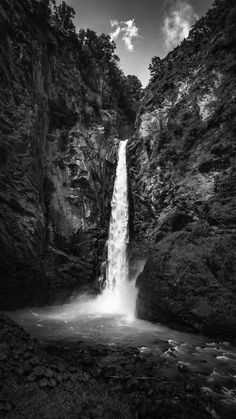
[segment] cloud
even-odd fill
[[[115,41],[118,37],[121,31],[121,27],[118,25],[116,29],[110,34],[111,38],[111,40],[114,40]]]
[[[191,27],[195,22],[198,18],[198,17],[193,8],[192,5],[186,2],[176,0],[170,4],[169,2],[168,12],[166,12],[162,29],[167,50],[170,50],[177,46],[182,40],[188,36]]]
[[[125,21],[111,20],[110,23],[112,28],[114,28],[114,31],[110,33],[111,39],[112,40],[116,41],[119,36],[121,35],[122,40],[123,40],[128,51],[132,52],[134,48],[133,40],[139,37],[138,28],[135,23],[133,18],[129,20]]]
[[[120,25],[119,24],[118,20],[110,20],[110,23],[112,27],[116,26]]]

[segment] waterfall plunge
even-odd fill
[[[126,148],[127,140],[120,142],[117,168],[112,200],[112,207],[109,232],[108,247],[107,273],[106,278],[105,288],[101,294],[94,298],[86,294],[80,295],[74,298],[70,303],[56,307],[48,317],[55,319],[62,319],[69,320],[79,318],[82,316],[88,316],[92,318],[99,316],[116,315],[125,317],[127,321],[131,321],[135,319],[135,311],[137,292],[135,285],[135,278],[129,281],[128,274],[127,245],[129,236],[128,233],[128,193],[127,178],[126,155]]]
[[[127,140],[120,143],[117,168],[112,200],[112,207],[109,232],[108,245],[107,276],[105,289],[100,297],[104,304],[104,311],[111,313],[124,314],[131,318],[135,318],[135,307],[137,292],[135,285],[135,281],[129,281],[128,273],[127,247],[129,238],[128,223],[128,190],[127,177],[126,154],[126,148]]]
[[[106,284],[106,288],[111,290],[119,295],[122,288],[126,286],[128,278],[127,246],[129,238],[128,229],[128,201],[127,178],[126,155],[126,148],[127,140],[120,143],[118,161],[116,172],[116,176],[113,193],[112,201],[111,205],[112,209],[110,221],[108,244],[107,278]]]
[[[128,230],[128,191],[127,178],[126,155],[126,147],[127,141],[120,141],[118,160],[111,207],[112,207],[110,221],[108,245],[107,270],[105,288],[102,293],[94,299],[84,302],[80,301],[79,309],[80,313],[124,315],[128,321],[135,319],[135,311],[137,292],[135,285],[135,279],[130,281],[128,277],[127,245],[129,237]]]
[[[105,288],[102,293],[92,301],[86,303],[94,313],[110,314],[125,315],[127,319],[131,320],[135,318],[135,309],[137,293],[135,285],[135,280],[129,281],[128,274],[127,246],[129,237],[128,230],[128,193],[127,178],[126,155],[126,147],[127,141],[120,141],[118,160],[111,207],[112,207],[109,231],[108,246],[107,267]]]

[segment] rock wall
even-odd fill
[[[236,326],[235,271],[235,250],[236,228],[235,188],[236,182],[235,157],[236,111],[236,86],[234,74],[236,68],[235,45],[235,24],[236,8],[232,1],[217,1],[217,6],[198,22],[190,33],[189,38],[162,60],[158,70],[150,82],[145,92],[137,119],[135,133],[128,146],[130,183],[132,201],[131,210],[133,241],[148,249],[148,258],[143,272],[138,279],[139,291],[137,309],[139,317],[212,333],[232,333]]]
[[[0,75],[0,125],[1,131],[0,160],[0,308],[5,309],[15,308],[27,304],[43,303],[56,296],[64,290],[69,290],[93,283],[102,274],[101,267],[105,257],[111,198],[116,164],[116,151],[118,139],[132,127],[132,120],[126,118],[119,104],[109,70],[105,64],[96,67],[96,75],[91,74],[91,84],[83,68],[79,46],[51,29],[46,19],[40,19],[35,11],[41,4],[35,0],[2,0],[0,8],[1,44]]]

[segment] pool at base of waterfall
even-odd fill
[[[203,344],[206,340],[205,337],[173,330],[160,324],[155,324],[139,319],[131,319],[125,315],[98,313],[100,312],[90,313],[80,312],[79,307],[77,313],[71,310],[70,304],[67,305],[28,309],[7,313],[10,317],[18,323],[34,337],[43,342],[71,342],[82,341],[90,343],[112,345],[131,346],[135,347],[142,346],[155,346],[155,340],[166,341],[172,340],[180,344],[187,341],[195,345]]]
[[[208,410],[208,401],[219,414],[208,417],[221,418],[233,418],[236,411],[236,348],[228,342],[218,342],[201,335],[177,331],[160,324],[154,324],[138,319],[132,318],[126,314],[110,313],[105,313],[105,307],[97,303],[96,299],[81,296],[65,305],[27,309],[6,313],[33,336],[38,339],[49,354],[58,357],[68,360],[93,375],[99,374],[100,379],[124,380],[124,389],[128,385],[126,381],[136,377],[138,391],[142,391],[139,387],[143,381],[147,380],[149,390],[154,391],[153,386],[157,385],[156,380],[160,380],[159,387],[165,391],[174,391],[169,389],[175,383],[177,392],[197,395],[199,391],[201,401]],[[180,389],[184,386],[184,392]]]
[[[116,392],[133,406],[137,398],[147,410],[155,405],[158,413],[164,396],[165,403],[162,407],[165,413],[164,417],[178,418],[183,416],[174,414],[172,409],[189,413],[186,417],[207,419],[208,417],[234,419],[236,411],[236,349],[228,342],[218,342],[203,336],[177,331],[159,324],[154,324],[114,313],[110,314],[96,312],[92,313],[90,300],[86,310],[86,304],[79,305],[71,303],[60,306],[26,309],[9,313],[10,317],[22,326],[34,337],[41,341],[40,347],[49,363],[50,371],[55,369],[56,362],[65,362],[69,371],[75,372],[78,367],[81,375],[75,374],[73,379],[86,373],[89,383],[98,380],[99,386],[108,385],[109,389]],[[24,366],[36,369],[35,364],[37,357],[29,357],[31,352],[26,350],[19,362]],[[73,383],[63,381],[62,385],[63,391],[71,391]],[[37,360],[41,370],[45,361]],[[160,417],[147,415],[142,417]],[[88,381],[84,384],[88,389]]]
[[[156,363],[165,362],[168,371],[173,362],[176,366],[183,363],[191,373],[201,376],[210,383],[215,381],[225,385],[230,381],[230,387],[236,380],[236,349],[228,342],[215,342],[205,336],[173,330],[161,324],[154,324],[138,319],[132,319],[124,315],[102,313],[98,311],[92,313],[93,301],[89,300],[79,306],[78,299],[74,302],[60,306],[54,306],[39,308],[26,309],[8,313],[7,314],[44,345],[52,345],[56,347],[64,347],[80,344],[84,347],[94,347],[105,346],[111,349],[121,348],[125,351],[129,348],[136,348],[141,355],[150,356],[154,359]]]

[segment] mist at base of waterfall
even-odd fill
[[[77,297],[67,304],[55,306],[37,307],[30,308],[7,313],[10,317],[23,327],[29,333],[40,341],[47,344],[54,343],[65,344],[75,342],[80,342],[97,345],[101,344],[110,346],[111,345],[139,347],[156,345],[157,341],[165,341],[172,340],[180,343],[188,341],[194,344],[200,344],[201,337],[178,331],[173,330],[160,324],[155,324],[133,317],[132,318],[126,313],[121,314],[119,305],[111,306],[111,299],[105,310],[103,295],[96,298],[92,298],[88,295],[84,294]]]
[[[172,334],[169,329],[159,325],[155,325],[145,321],[137,319],[135,315],[135,308],[138,289],[136,288],[135,284],[137,276],[142,272],[145,262],[145,260],[136,261],[132,266],[132,276],[126,282],[118,281],[119,286],[113,288],[105,288],[102,293],[96,296],[86,293],[81,294],[71,297],[66,303],[41,307],[28,308],[12,312],[7,313],[10,317],[24,327],[33,336],[44,342],[68,341],[73,342],[80,340],[87,342],[99,344],[101,343],[111,345],[115,344],[124,345],[145,345],[154,341],[159,336],[169,338]]]
[[[124,287],[117,287],[113,289],[108,288],[104,289],[102,293],[96,296],[85,293],[74,297],[66,304],[51,307],[50,311],[46,310],[45,316],[57,320],[80,320],[81,316],[94,316],[111,315],[122,316],[125,321],[130,322],[135,319],[135,309],[137,293],[137,289],[135,286],[135,280],[127,282]]]

